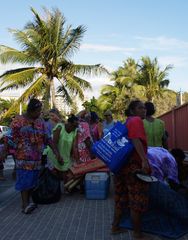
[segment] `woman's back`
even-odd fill
[[[147,140],[148,146],[157,147],[161,147],[163,145],[162,140],[162,139],[164,135],[165,128],[164,127],[164,122],[162,120],[158,119],[154,119],[153,121],[149,121],[146,119],[144,119],[144,126],[147,137]]]

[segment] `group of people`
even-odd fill
[[[28,105],[26,113],[20,116],[15,117],[11,124],[12,136],[12,140],[15,145],[15,149],[14,155],[16,167],[16,190],[20,191],[22,202],[22,212],[26,214],[30,213],[36,208],[36,204],[31,202],[31,194],[33,189],[37,184],[43,159],[47,159],[46,166],[55,174],[66,183],[72,176],[70,169],[74,161],[78,164],[87,162],[95,158],[91,150],[92,144],[101,139],[116,123],[113,119],[112,112],[108,109],[104,114],[104,121],[99,121],[98,115],[94,112],[82,111],[76,115],[71,115],[65,122],[62,118],[61,115],[57,109],[52,109],[46,114],[42,114],[42,105],[40,101],[36,99],[31,99]],[[129,120],[125,122],[128,129],[128,136],[131,140],[134,146],[134,150],[129,158],[129,162],[118,173],[114,175],[115,199],[114,217],[111,230],[112,234],[121,233],[127,230],[119,226],[125,208],[129,207],[134,231],[134,237],[138,239],[142,239],[141,226],[141,221],[142,213],[148,210],[148,195],[149,183],[141,180],[135,176],[135,172],[139,170],[144,174],[153,175],[161,181],[167,182],[170,186],[176,190],[180,189],[180,184],[187,176],[182,170],[184,156],[179,148],[168,153],[168,149],[167,140],[168,136],[165,130],[164,122],[153,117],[155,110],[153,103],[150,102],[144,103],[139,100],[135,100],[130,103],[125,113]]]
[[[16,178],[16,182],[15,189],[21,192],[22,206],[22,212],[26,214],[31,213],[36,208],[36,204],[31,202],[31,197],[32,191],[36,186],[38,182],[41,166],[45,161],[45,166],[49,168],[53,174],[54,174],[65,183],[69,180],[74,177],[70,170],[71,166],[75,163],[79,164],[88,162],[96,157],[91,152],[92,143],[99,140],[104,134],[103,129],[103,123],[100,122],[98,115],[94,112],[82,111],[76,115],[71,115],[65,122],[58,109],[52,109],[48,112],[44,112],[41,102],[37,99],[31,99],[27,107],[27,110],[25,114],[16,116],[13,120],[10,126],[11,130],[11,140],[14,144],[15,151],[12,154],[15,160]],[[106,114],[104,124],[107,129],[111,123],[112,117],[112,113],[108,111]],[[9,154],[12,147],[8,144],[7,137],[5,137],[6,152]]]
[[[143,181],[136,177],[136,172],[140,172],[146,176],[154,175],[159,181],[164,182],[176,190],[181,189],[183,162],[185,155],[181,149],[172,149],[171,154],[164,148],[167,147],[167,134],[165,130],[164,122],[159,119],[155,119],[152,115],[154,114],[155,110],[153,103],[150,102],[144,103],[139,100],[135,100],[130,103],[126,112],[128,120],[126,125],[128,129],[128,137],[133,141],[134,149],[129,159],[129,161],[114,178],[115,188],[115,203],[114,218],[112,226],[112,233],[116,234],[124,232],[128,230],[120,227],[120,223],[127,206],[130,210],[130,214],[133,226],[134,239],[146,239],[141,230],[142,214],[148,210],[149,198],[149,182],[150,177]],[[184,181],[188,176],[188,172],[184,174]]]

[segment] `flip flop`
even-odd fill
[[[154,176],[152,176],[142,172],[137,172],[139,173],[135,173],[136,177],[143,181],[148,182],[156,182],[159,180]]]
[[[37,204],[33,203],[31,203],[21,211],[25,214],[30,214],[37,208]]]

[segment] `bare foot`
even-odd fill
[[[116,226],[112,226],[111,230],[111,234],[119,234],[127,232],[127,229],[122,227]]]
[[[133,233],[133,239],[136,240],[151,240],[153,239],[149,236],[145,234],[141,233]]]

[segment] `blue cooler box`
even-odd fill
[[[110,182],[110,177],[108,173],[104,172],[93,172],[91,173],[87,173],[85,177],[85,195],[87,199],[96,199],[94,200],[101,199],[106,199],[108,195]]]

